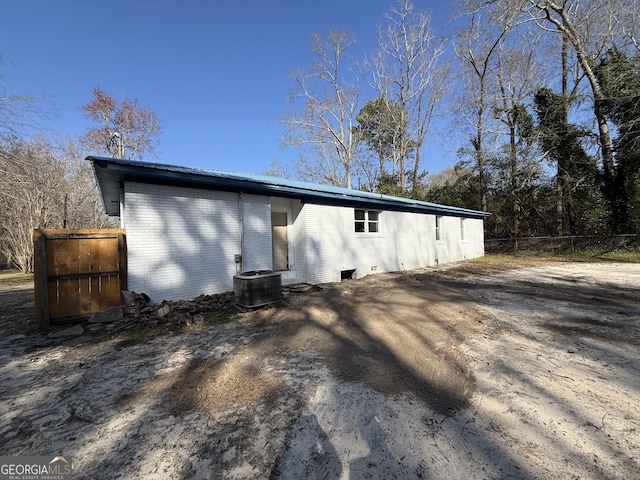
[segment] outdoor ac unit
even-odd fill
[[[282,293],[281,274],[268,271],[251,271],[233,276],[234,284],[235,304],[245,307],[256,307],[277,302],[282,300]]]

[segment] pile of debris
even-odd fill
[[[191,300],[163,301],[159,304],[151,305],[150,299],[146,294],[129,291],[121,291],[121,305],[112,307],[92,314],[87,323],[78,324],[49,332],[47,338],[57,340],[81,336],[88,333],[109,332],[115,332],[123,330],[134,330],[165,325],[170,326],[174,325],[187,327],[204,323],[208,316],[227,316],[231,311],[245,312],[253,310],[236,305],[234,292],[209,295],[203,294]],[[281,287],[285,297],[290,294],[310,293],[322,290],[321,286],[306,284],[298,284]]]
[[[146,294],[129,291],[121,291],[122,305],[109,308],[99,312],[95,312],[88,321],[87,332],[116,331],[141,327],[153,327],[164,323],[169,324],[189,326],[203,323],[205,319],[205,314],[226,309],[234,305],[234,296],[232,292],[212,295],[201,295],[191,300],[165,301],[155,305],[149,305],[150,299]]]

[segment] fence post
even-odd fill
[[[48,292],[48,279],[45,236],[43,232],[39,230],[34,230],[33,240],[34,238],[34,310],[35,324],[37,329],[42,330],[49,328],[50,324]]]
[[[128,279],[127,258],[127,254],[126,235],[123,233],[118,233],[117,237],[118,239],[118,264],[119,276],[120,290],[128,290]]]

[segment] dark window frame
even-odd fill
[[[370,233],[375,234],[380,233],[381,214],[382,212],[378,210],[358,209],[354,209],[354,229],[355,233],[361,233],[366,234]]]

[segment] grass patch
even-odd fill
[[[564,263],[579,262],[610,262],[633,263],[640,263],[640,251],[632,250],[594,250],[550,252],[529,251],[525,250],[508,254],[488,254],[483,257],[470,260],[466,263],[481,265],[489,267],[494,266],[498,269],[518,268],[521,267],[541,265],[560,262]]]
[[[565,252],[540,252],[523,250],[515,253],[501,254],[490,254],[455,264],[455,268],[448,268],[445,264],[443,269],[436,270],[430,274],[442,278],[457,278],[494,273],[521,268],[525,268],[562,263],[605,263],[609,262],[632,263],[640,263],[640,252],[628,250],[612,251],[600,251],[596,250]]]
[[[584,251],[576,251],[569,254],[561,254],[569,259],[566,261],[583,262],[609,262],[632,263],[640,263],[640,251],[626,250],[588,250]]]
[[[507,263],[519,262],[530,263],[567,262],[610,262],[633,263],[640,263],[640,250],[586,249],[588,250],[565,250],[552,252],[528,251],[524,250],[510,254],[491,254],[486,257],[493,257],[494,260],[488,260],[498,262],[503,261]]]
[[[18,286],[22,285],[27,286],[30,284],[33,285],[33,274],[27,274],[19,272],[11,271],[4,271],[0,273],[0,288],[14,286]]]
[[[469,265],[482,271],[500,271],[518,268],[529,267],[562,261],[566,261],[559,257],[555,257],[545,254],[530,252],[519,252],[512,254],[490,254],[463,262],[462,266]]]

